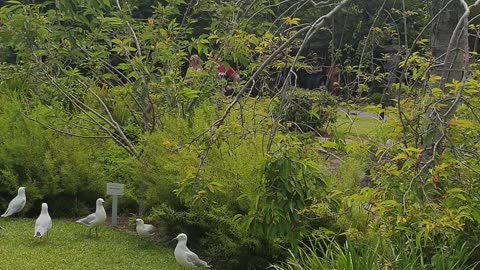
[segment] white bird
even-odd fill
[[[26,203],[25,187],[20,187],[18,190],[17,196],[13,199],[10,202],[7,209],[3,215],[0,216],[2,217],[8,217],[12,215],[21,211],[24,207]]]
[[[84,218],[77,220],[76,222],[84,225],[90,228],[89,232],[91,233],[91,228],[95,228],[96,235],[98,236],[98,226],[103,224],[106,220],[107,215],[105,210],[103,206],[104,201],[101,197],[96,200],[96,209],[95,213],[93,213]]]
[[[36,238],[40,238],[46,234],[48,235],[48,231],[52,228],[52,220],[50,216],[48,211],[48,207],[47,203],[42,203],[41,210],[41,212],[39,216],[36,220],[35,224],[34,237]]]
[[[189,250],[186,244],[187,242],[187,235],[183,233],[181,233],[175,238],[174,239],[178,240],[174,253],[177,262],[183,266],[189,268],[196,268],[203,267],[210,268],[211,266],[206,262],[200,259],[196,254]]]
[[[142,237],[146,237],[151,236],[154,234],[155,228],[153,225],[149,224],[145,224],[143,220],[141,219],[136,219],[136,230],[138,235]]]

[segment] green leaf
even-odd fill
[[[337,147],[338,147],[336,143],[331,141],[328,141],[324,143],[323,142],[322,147],[329,149],[337,149]]]
[[[18,1],[14,1],[13,0],[5,2],[12,5],[22,5],[22,3]]]
[[[286,24],[292,26],[299,25],[300,21],[300,19],[298,18],[285,17],[284,20]]]
[[[137,72],[135,71],[133,71],[129,73],[127,77],[129,78],[133,78],[138,79],[139,77]]]
[[[421,247],[421,241],[424,231],[425,230],[421,230],[416,236],[415,245],[416,243],[417,248]]]
[[[448,196],[452,198],[456,198],[462,200],[462,201],[466,201],[467,200],[463,193],[467,193],[465,191],[460,188],[452,188],[447,191]]]
[[[439,88],[433,88],[431,91],[433,97],[438,98],[443,98],[444,96],[444,95],[443,91]]]
[[[182,94],[185,98],[189,99],[193,99],[198,97],[200,92],[201,91],[195,90],[193,90],[188,88],[184,88],[182,92]]]
[[[477,210],[473,209],[472,210],[471,214],[473,218],[477,223],[478,224],[480,224],[480,214]]]
[[[130,68],[131,67],[127,64],[125,63],[121,63],[117,65],[117,69],[125,71],[125,70],[129,70]]]
[[[438,76],[432,76],[429,78],[429,82],[430,84],[434,84],[438,82],[442,79],[442,77],[437,75]]]
[[[123,23],[119,18],[115,17],[100,17],[96,19],[100,19],[102,23],[104,23],[108,25],[114,26],[118,26],[123,24]]]
[[[111,7],[111,5],[110,0],[100,0],[104,7]]]
[[[318,113],[319,109],[318,107],[312,107],[310,111],[310,118],[320,119],[320,117]]]
[[[405,153],[401,153],[399,154],[391,160],[394,160],[392,161],[400,160],[404,160],[408,158],[408,155]]]
[[[123,44],[123,42],[121,40],[117,39],[112,39],[112,43],[119,45]]]

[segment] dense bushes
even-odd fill
[[[329,125],[335,123],[337,116],[337,101],[335,97],[325,92],[299,89],[292,90],[294,91],[289,91],[287,101],[285,108],[282,108],[282,119],[285,124],[291,128],[305,132],[311,131],[324,132]]]
[[[296,246],[303,236],[311,233],[311,225],[318,224],[321,207],[330,208],[326,187],[314,148],[310,148],[297,139],[278,137],[272,150],[275,154],[271,156],[265,156],[261,150],[262,136],[243,136],[241,140],[235,132],[239,128],[235,121],[241,112],[234,110],[221,131],[224,136],[209,141],[192,144],[187,146],[182,144],[189,138],[208,127],[215,109],[207,102],[200,105],[190,121],[165,116],[163,122],[167,128],[148,137],[149,145],[144,157],[152,166],[151,170],[135,170],[144,175],[148,185],[147,205],[154,208],[148,218],[164,227],[171,237],[181,231],[188,233],[191,237],[193,247],[197,246],[208,257],[215,258],[214,265],[231,269],[264,269],[270,262],[280,260],[285,254],[285,247]],[[241,111],[244,117],[255,117],[247,105],[252,103],[248,100]],[[201,174],[197,177],[200,156],[204,158]],[[312,218],[309,223],[303,218],[310,214]],[[177,196],[171,196],[174,188]],[[188,151],[182,147],[189,147]]]
[[[247,100],[242,111],[235,109],[219,132],[221,136],[205,141],[201,140],[192,144],[187,144],[191,138],[203,131],[218,117],[216,110],[209,101],[201,103],[188,120],[166,115],[162,120],[164,128],[147,137],[149,147],[145,150],[143,158],[150,167],[142,169],[136,168],[135,179],[142,179],[148,186],[146,200],[147,209],[152,209],[149,219],[166,228],[166,232],[172,237],[180,232],[186,232],[190,237],[192,246],[204,251],[204,256],[214,259],[214,265],[231,269],[249,269],[266,267],[272,261],[279,259],[282,253],[279,248],[260,235],[250,233],[233,217],[246,214],[262,189],[262,168],[267,158],[261,150],[262,140],[261,136],[243,135],[235,132],[241,131],[235,120],[241,115],[246,118],[259,116],[253,114],[250,106],[253,101]],[[204,161],[198,175],[201,157]]]
[[[49,203],[52,216],[75,216],[82,214],[91,209],[95,199],[103,194],[106,181],[110,180],[108,173],[104,170],[105,166],[98,157],[104,155],[111,155],[111,144],[100,141],[87,141],[76,138],[71,138],[55,134],[45,129],[33,122],[24,118],[21,110],[21,106],[16,98],[8,98],[5,92],[0,92],[0,129],[2,133],[2,139],[0,143],[0,208],[5,209],[9,200],[16,195],[18,186],[27,186],[27,198],[26,215],[37,215],[41,202]]]
[[[203,256],[208,258],[214,265],[220,269],[266,269],[270,262],[278,260],[285,255],[283,250],[278,246],[273,246],[262,237],[254,237],[232,220],[234,213],[225,206],[209,207],[202,204],[183,211],[172,209],[164,205],[157,206],[150,217],[154,220],[161,220],[163,225],[167,227],[169,235],[174,235],[181,231],[188,234],[192,248],[198,250],[202,250]]]

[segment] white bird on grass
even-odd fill
[[[211,266],[206,262],[200,259],[196,254],[189,250],[186,244],[187,242],[187,235],[183,233],[181,233],[175,238],[174,239],[178,240],[174,253],[177,262],[183,266],[189,268],[198,268],[203,267],[210,268]]]
[[[0,216],[4,218],[12,215],[21,211],[24,207],[26,203],[25,187],[20,187],[18,190],[17,196],[13,199],[10,202],[7,209],[3,215]]]
[[[143,220],[141,219],[136,219],[136,230],[138,235],[142,237],[148,237],[153,235],[155,230],[155,228],[153,225],[149,224],[145,224]]]
[[[98,226],[104,224],[106,220],[107,215],[105,210],[103,206],[104,201],[101,197],[96,200],[96,209],[95,213],[93,213],[84,218],[78,220],[75,222],[82,224],[86,226],[90,229],[88,233],[91,233],[92,228],[95,228],[96,236],[98,236]]]
[[[39,216],[36,220],[35,224],[34,237],[36,238],[40,238],[46,234],[48,235],[48,231],[52,228],[52,220],[50,216],[48,211],[48,207],[47,203],[42,203],[41,212]]]

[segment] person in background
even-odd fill
[[[194,54],[190,57],[189,62],[189,66],[185,77],[187,82],[191,81],[197,74],[202,72],[203,70],[201,66],[201,62],[200,57],[196,54]]]
[[[199,90],[200,85],[200,81],[204,73],[203,71],[200,57],[196,54],[192,54],[189,60],[189,66],[186,72],[185,76],[184,81],[188,87],[197,90]]]
[[[226,66],[223,61],[221,57],[217,55],[215,58],[218,66],[217,77],[220,80],[232,81],[232,82],[236,83],[240,81],[240,77],[238,73],[230,66]],[[231,86],[227,85],[223,86],[225,87],[222,87],[224,94],[226,97],[231,96],[234,94],[234,90]]]
[[[201,59],[197,54],[192,54],[189,59],[189,65],[184,78],[184,87],[191,90],[198,91],[198,95],[204,95],[209,94],[202,91],[202,80],[206,74],[203,69]],[[196,102],[198,97],[194,97],[189,103],[186,108],[186,111],[189,111]]]
[[[192,71],[197,72],[201,72],[202,70],[202,69],[200,65],[200,57],[196,54],[192,55],[190,58],[189,64],[190,62],[190,67],[189,67]]]

